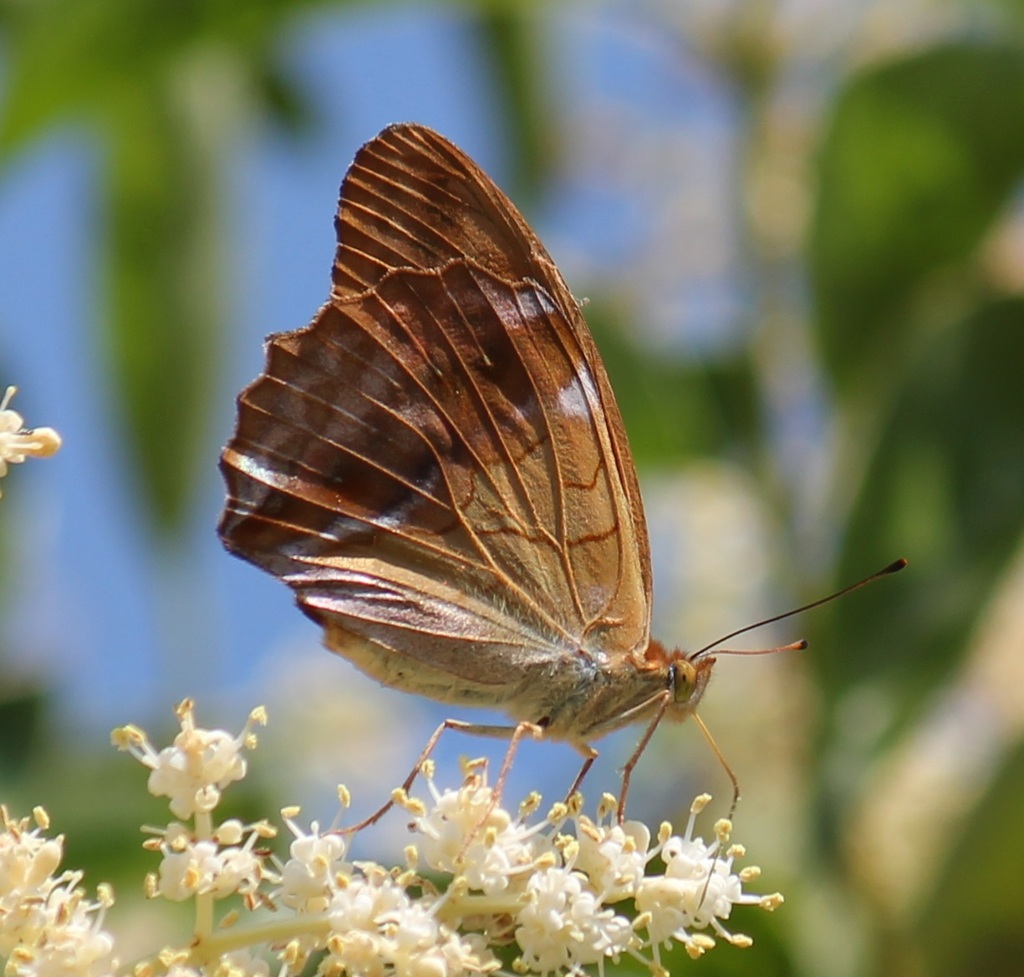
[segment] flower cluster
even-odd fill
[[[6,958],[5,977],[34,977],[38,975],[77,975],[81,977],[98,977],[113,972],[117,963],[112,959],[113,939],[102,927],[105,910],[114,901],[109,886],[100,886],[95,900],[90,900],[81,887],[81,873],[66,871],[58,873],[63,854],[63,837],[47,838],[43,833],[50,826],[45,811],[37,808],[32,819],[12,819],[6,808],[0,804],[0,957]]]
[[[653,846],[649,828],[639,822],[615,822],[616,798],[604,795],[595,821],[580,813],[580,799],[554,806],[545,819],[531,826],[527,821],[540,799],[531,796],[515,818],[497,804],[482,767],[469,766],[461,789],[439,792],[428,775],[433,807],[420,811],[418,802],[405,803],[417,815],[413,829],[423,837],[415,851],[431,869],[453,877],[440,916],[463,927],[470,919],[487,933],[505,928],[521,952],[514,964],[518,973],[577,973],[584,967],[629,955],[645,963],[654,974],[662,971],[661,950],[678,941],[693,958],[716,945],[706,929],[737,946],[750,946],[750,938],[729,932],[723,923],[735,905],[749,904],[773,910],[782,900],[779,894],[764,897],[743,893],[743,884],[756,878],[759,870],[751,866],[735,875],[732,864],[744,851],[727,843],[731,825],[723,819],[715,825],[715,839],[709,844],[693,834],[697,816],[711,799],[703,794],[694,801],[684,833],[677,836],[668,822],[662,824]],[[650,871],[660,861],[663,872]]]
[[[728,844],[729,822],[720,821],[709,844],[694,834],[696,818],[710,798],[698,797],[682,835],[663,823],[653,842],[649,828],[637,822],[616,823],[614,797],[603,798],[594,821],[581,813],[579,797],[537,818],[541,798],[533,794],[514,815],[503,807],[487,780],[483,762],[466,763],[460,788],[441,790],[435,785],[432,763],[424,764],[428,801],[396,791],[395,800],[410,816],[414,842],[406,848],[404,866],[393,868],[351,858],[352,836],[340,830],[300,826],[298,808],[285,808],[281,818],[292,838],[287,859],[275,858],[265,848],[276,831],[269,823],[214,822],[212,815],[224,787],[245,774],[242,749],[256,744],[252,729],[266,717],[256,709],[240,736],[196,728],[190,701],[177,710],[182,729],[173,746],[157,752],[135,726],[115,731],[114,741],[150,768],[150,792],[168,797],[175,816],[192,819],[191,825],[173,821],[145,843],[162,857],[146,888],[152,897],[196,900],[197,924],[189,948],[165,950],[138,973],[174,970],[175,977],[192,977],[226,968],[233,974],[268,974],[266,960],[249,954],[260,946],[276,958],[279,974],[298,974],[314,961],[317,974],[431,976],[486,974],[501,970],[500,947],[518,974],[578,973],[628,955],[661,974],[663,949],[678,942],[695,958],[714,946],[716,936],[743,947],[751,941],[724,928],[734,905],[777,906],[782,897],[744,894],[743,884],[757,877],[757,869],[732,870],[743,850]],[[218,928],[213,921],[214,901],[238,895],[245,910],[274,909],[272,918],[256,912],[239,926],[239,908],[228,912]]]
[[[728,842],[730,823],[719,820],[710,843],[694,834],[697,816],[711,798],[698,797],[682,834],[663,823],[655,836],[640,822],[617,823],[615,798],[605,795],[593,820],[582,813],[579,796],[539,817],[540,797],[533,794],[512,814],[488,784],[484,761],[465,762],[460,788],[439,790],[431,761],[423,764],[427,801],[396,790],[393,800],[410,815],[413,838],[401,866],[393,868],[352,858],[353,834],[299,823],[299,808],[284,808],[281,819],[291,839],[287,857],[276,857],[268,847],[279,831],[269,823],[214,819],[223,791],[246,774],[244,751],[256,745],[255,728],[267,719],[262,709],[254,710],[240,735],[198,728],[190,700],[177,707],[180,730],[172,746],[157,751],[137,726],[116,729],[112,741],[150,769],[149,792],[167,798],[174,820],[151,832],[143,847],[160,855],[159,866],[145,881],[150,898],[195,902],[195,930],[179,947],[168,947],[132,968],[135,977],[270,977],[313,973],[327,977],[457,977],[513,971],[520,975],[604,973],[606,962],[630,956],[656,974],[665,974],[664,949],[678,943],[694,958],[715,945],[716,937],[744,947],[752,941],[726,929],[724,922],[736,905],[778,906],[781,895],[757,896],[742,891],[758,870],[733,871],[743,849]],[[104,909],[113,901],[106,886],[92,902],[83,894],[78,873],[58,873],[63,840],[45,838],[46,819],[15,821],[0,807],[0,947],[8,977],[60,974],[69,977],[104,977],[118,972],[112,937],[102,929]]]
[[[0,402],[0,478],[7,474],[9,464],[20,463],[31,457],[47,457],[55,453],[61,445],[61,437],[49,426],[26,431],[22,416],[8,406],[16,392],[16,387],[8,386]]]

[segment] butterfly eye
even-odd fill
[[[676,703],[683,703],[689,701],[695,688],[697,675],[696,669],[692,663],[683,657],[673,663],[673,697]]]

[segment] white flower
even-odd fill
[[[109,888],[101,886],[96,902],[89,901],[80,886],[80,873],[67,872],[55,877],[62,856],[62,838],[47,839],[40,833],[48,821],[44,811],[36,811],[36,827],[30,830],[28,819],[12,820],[4,807],[0,806],[0,913],[0,953],[8,958],[4,973],[9,977],[99,977],[112,972],[117,963],[112,959],[113,939],[102,927],[104,912],[113,901]]]
[[[214,876],[214,866],[217,854],[217,845],[211,841],[195,843],[189,843],[182,849],[168,852],[162,860],[159,869],[158,893],[171,901],[182,901],[191,897],[208,887]]]
[[[30,831],[24,831],[28,821],[10,821],[4,812],[3,832],[0,836],[0,899],[9,894],[16,892],[22,897],[42,896],[51,877],[59,866],[63,853],[63,835],[51,840],[41,835],[41,830],[38,826]]]
[[[431,899],[414,899],[404,888],[382,872],[372,872],[370,876],[353,876],[335,892],[328,915],[332,932],[326,943],[327,953],[321,972],[357,975],[376,975],[393,974],[399,977],[448,977],[494,969],[497,965],[492,954],[475,939],[464,938],[437,920],[434,913],[436,902]]]
[[[221,849],[214,841],[191,842],[181,850],[168,851],[160,864],[158,888],[159,894],[172,901],[180,901],[201,893],[208,893],[219,899],[235,893],[244,895],[256,890],[262,876],[260,859],[246,847]]]
[[[377,934],[377,917],[387,913],[398,912],[407,907],[409,902],[404,890],[387,875],[380,872],[369,877],[351,876],[333,894],[328,910],[328,919],[333,932],[340,934],[356,931]]]
[[[49,457],[59,449],[62,443],[59,434],[49,426],[26,431],[22,416],[8,406],[16,391],[16,387],[8,386],[0,403],[0,478],[7,474],[9,464],[22,463],[29,457]]]
[[[208,891],[219,899],[235,893],[245,896],[256,891],[262,878],[262,859],[252,851],[252,843],[257,836],[253,834],[246,845],[221,849],[216,873]]]
[[[305,832],[288,816],[284,820],[295,837],[290,846],[290,859],[285,863],[281,872],[281,884],[278,894],[283,905],[299,912],[323,912],[329,904],[330,897],[339,874],[347,874],[351,867],[342,861],[345,853],[345,842],[343,837],[336,833],[322,834],[317,823],[313,822],[309,832]]]
[[[218,899],[237,894],[248,897],[257,892],[265,875],[262,856],[254,852],[254,846],[259,839],[273,836],[274,830],[262,822],[248,826],[232,819],[221,825],[212,838],[197,838],[183,824],[172,822],[165,830],[156,832],[161,837],[146,843],[146,847],[161,851],[164,856],[160,864],[156,881],[149,892],[153,896],[159,895],[171,901],[181,901],[199,894],[208,894]]]
[[[240,755],[243,748],[254,745],[253,725],[266,723],[265,714],[261,708],[252,712],[241,734],[235,737],[222,730],[207,730],[195,727],[192,701],[186,699],[177,709],[181,729],[172,746],[156,752],[140,729],[129,726],[114,731],[113,740],[116,746],[131,753],[151,770],[148,786],[151,795],[170,797],[170,810],[178,818],[188,818],[197,813],[209,813],[218,805],[222,791],[229,783],[242,779],[246,772],[246,762]]]
[[[515,937],[522,951],[522,962],[528,969],[544,974],[595,963],[606,957],[616,957],[635,942],[630,921],[608,908],[602,908],[599,896],[585,885],[586,877],[565,867],[550,867],[532,875],[527,884],[527,901],[516,917]]]
[[[240,736],[195,728],[190,701],[178,708],[182,729],[173,747],[157,753],[141,730],[129,726],[115,732],[114,741],[142,761],[175,808],[191,811],[192,823],[171,822],[143,845],[162,854],[160,870],[148,879],[148,893],[175,900],[196,899],[196,929],[189,944],[160,953],[157,965],[136,968],[137,977],[268,977],[267,964],[239,948],[265,946],[282,976],[314,968],[317,977],[473,977],[502,969],[492,947],[518,943],[513,969],[522,975],[583,974],[586,967],[603,977],[606,963],[626,955],[660,973],[662,947],[677,941],[695,958],[715,945],[715,936],[745,947],[751,940],[724,927],[735,905],[777,906],[782,896],[761,897],[743,892],[743,884],[757,877],[757,869],[732,869],[743,849],[728,845],[729,822],[719,821],[710,844],[693,834],[697,815],[711,798],[698,797],[682,835],[664,823],[652,848],[650,831],[640,822],[615,822],[616,799],[605,796],[594,821],[578,812],[582,799],[554,806],[545,818],[527,823],[539,808],[540,796],[532,794],[513,815],[486,782],[486,765],[467,762],[460,789],[439,791],[429,763],[424,771],[432,802],[430,806],[399,788],[392,796],[411,815],[415,841],[406,848],[404,869],[354,859],[345,833],[297,824],[298,807],[280,812],[292,835],[288,860],[280,861],[255,845],[275,832],[266,822],[214,821],[212,810],[223,788],[246,772],[239,752],[254,741],[248,725]],[[17,851],[0,843],[0,879],[27,891],[40,888],[60,861],[60,845],[24,829]],[[93,941],[77,937],[74,977],[103,977],[88,971],[89,947],[100,961],[105,945],[95,920],[81,918]],[[24,932],[45,932],[49,921],[31,916],[46,900],[21,900],[21,914],[8,912],[0,900],[0,928],[16,919]],[[214,900],[241,894],[243,908],[277,910],[240,927],[241,908],[234,908],[217,922]],[[19,944],[8,965],[9,977],[44,977],[34,957]],[[69,917],[77,910],[76,880],[67,886]],[[422,864],[440,875],[436,880],[419,874]],[[662,874],[650,874],[651,866],[664,863]],[[263,720],[258,710],[248,724]],[[339,790],[345,808],[348,792]]]
[[[210,977],[269,977],[270,967],[266,961],[245,950],[239,950],[223,955],[215,967],[211,967],[207,972]],[[167,977],[173,977],[169,970]],[[189,977],[185,973],[180,977]]]
[[[585,873],[604,901],[616,902],[634,895],[640,882],[644,877],[651,835],[647,826],[640,822],[631,821],[621,824],[601,825],[581,815],[577,820],[578,853],[573,866]]]
[[[9,385],[0,401],[0,478],[7,473],[9,464],[23,462],[29,457],[50,457],[61,447],[61,437],[49,426],[26,431],[22,416],[8,407],[18,388]]]
[[[33,943],[45,929],[53,916],[45,902],[57,883],[52,877],[59,866],[62,856],[63,838],[49,839],[42,835],[40,826],[27,830],[29,822],[25,819],[17,821],[10,819],[5,808],[0,807],[0,818],[4,830],[0,835],[0,953],[7,955],[20,943]]]
[[[49,917],[44,931],[32,942],[23,940],[11,953],[6,971],[7,977],[48,977],[53,974],[65,977],[99,977],[109,973],[113,962],[109,959],[114,947],[112,936],[100,928],[100,917],[95,914],[102,906],[86,902],[83,891],[57,886],[51,893],[46,904],[46,911]]]
[[[635,900],[657,964],[660,947],[676,940],[683,943],[691,957],[697,957],[715,945],[714,939],[705,933],[691,933],[709,926],[721,937],[738,946],[749,946],[752,941],[744,934],[731,934],[721,923],[737,904],[758,905],[773,910],[783,899],[777,894],[765,897],[744,893],[742,887],[743,876],[732,873],[734,856],[743,852],[737,847],[721,852],[731,830],[731,823],[723,819],[715,825],[716,839],[709,844],[693,834],[696,817],[711,798],[706,794],[694,800],[685,832],[682,836],[673,836],[669,825],[663,825],[659,849],[666,866],[665,875],[644,877],[637,888]],[[748,871],[747,877],[756,877],[756,870]]]
[[[458,790],[437,791],[432,779],[427,779],[435,804],[427,813],[414,820],[415,829],[424,837],[417,850],[432,869],[462,875],[469,888],[493,895],[505,890],[514,876],[530,868],[543,853],[551,849],[550,841],[538,835],[544,824],[529,828],[495,803],[493,792],[481,775],[471,772]]]

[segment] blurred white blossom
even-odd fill
[[[8,386],[0,402],[0,479],[6,474],[10,464],[22,463],[29,457],[50,457],[61,447],[61,438],[53,428],[43,427],[32,430],[25,428],[22,416],[9,407],[10,403],[18,389],[13,386]]]
[[[95,900],[90,900],[81,886],[81,874],[69,871],[58,873],[63,851],[63,837],[47,838],[44,833],[49,825],[45,811],[36,808],[33,820],[12,818],[6,807],[0,804],[0,957],[6,958],[5,977],[101,977],[116,970],[113,938],[102,927],[105,910],[114,902],[108,886],[100,886]]]

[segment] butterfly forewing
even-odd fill
[[[419,125],[391,126],[359,151],[344,181],[335,224],[339,242],[333,274],[334,297],[357,294],[375,285],[386,274],[399,268],[429,270],[466,257],[505,281],[538,280],[557,293],[557,302],[574,304],[548,254],[515,207],[474,162],[441,136]]]
[[[642,652],[649,635],[650,572],[647,539],[633,466],[607,378],[576,304],[546,253],[513,206],[478,167],[447,141],[420,126],[392,126],[360,151],[341,189],[333,296],[308,328],[271,337],[265,373],[240,396],[238,428],[221,461],[230,494],[220,532],[230,549],[288,581],[304,609],[319,622],[369,642],[400,669],[420,663],[468,686],[494,686],[496,699],[511,694],[525,667],[551,668],[558,655]]]

